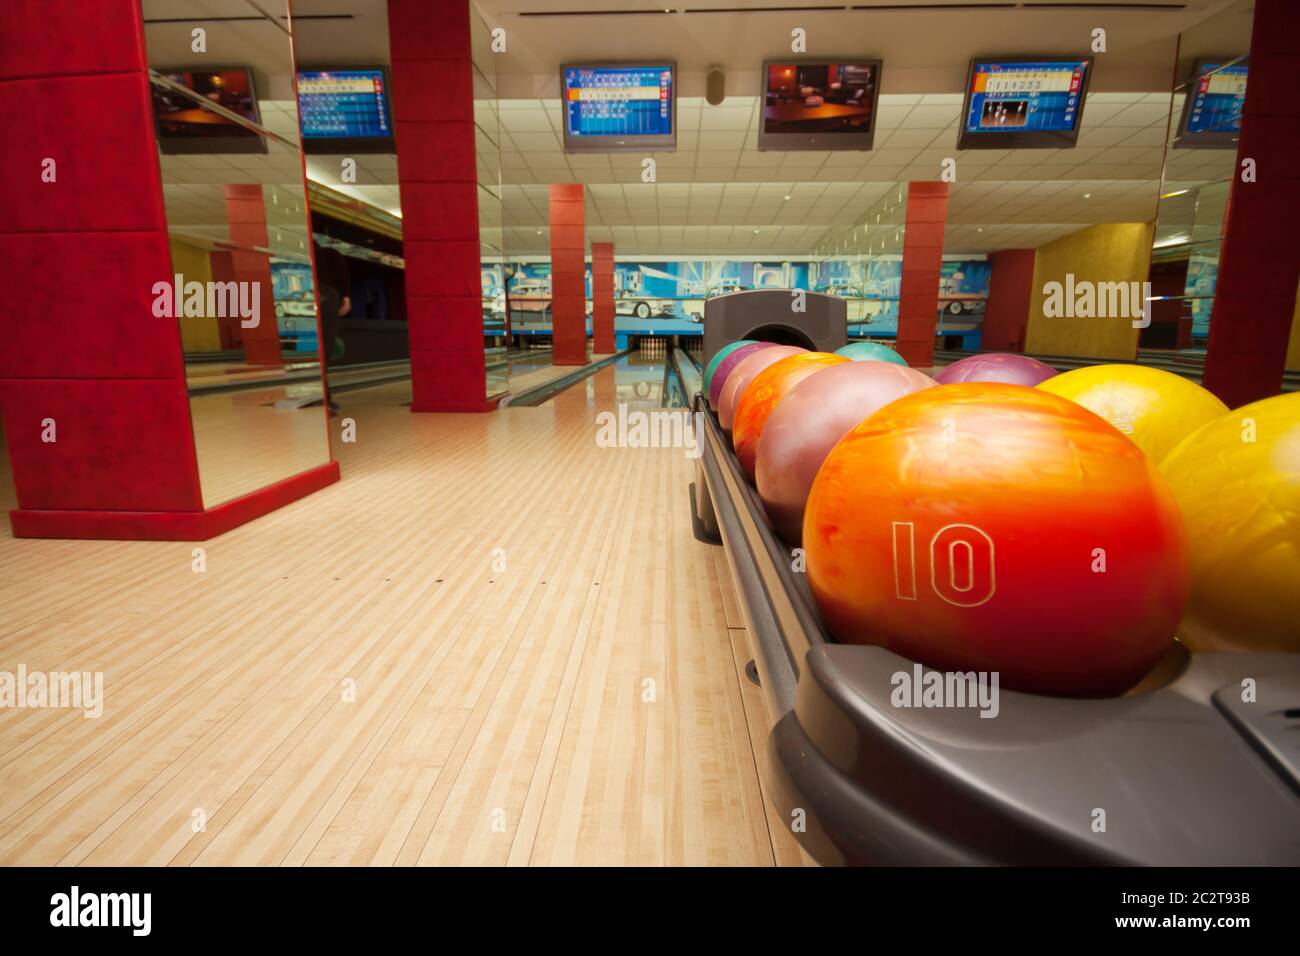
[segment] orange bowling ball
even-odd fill
[[[1188,596],[1188,554],[1182,522],[1171,492],[1149,458],[1116,428],[1072,401],[1026,386],[981,381],[925,389],[897,399],[855,427],[828,455],[810,490],[803,530],[808,580],[830,629],[841,642],[877,644],[939,670],[997,672],[1004,688],[1055,695],[1104,696],[1120,694],[1138,682],[1169,648]]]
[[[729,437],[733,429],[734,415],[740,396],[757,375],[770,366],[787,357],[808,351],[798,346],[764,345],[763,347],[745,356],[729,373],[721,389],[717,411],[719,423]]]
[[[733,420],[732,441],[739,463],[752,482],[755,475],[758,441],[769,416],[783,397],[800,382],[822,369],[851,361],[848,357],[825,352],[805,352],[782,359],[762,371],[748,384],[737,403]]]

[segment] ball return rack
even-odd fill
[[[762,690],[769,731],[762,770],[768,794],[804,849],[823,865],[1300,865],[1300,654],[1190,654],[1178,644],[1134,692],[1110,699],[1054,698],[1000,689],[997,717],[984,719],[976,707],[904,708],[891,705],[892,675],[913,672],[915,663],[880,647],[838,644],[825,628],[803,574],[795,571],[791,550],[776,536],[707,402],[696,394],[693,409],[703,417],[704,444],[692,493],[696,534],[724,545]]]

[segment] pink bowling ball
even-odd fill
[[[758,441],[756,479],[759,495],[776,530],[789,545],[800,545],[804,510],[813,481],[830,450],[855,426],[895,399],[938,384],[928,376],[908,367],[884,361],[866,360],[824,368],[796,385],[774,408]]]
[[[803,347],[772,345],[752,353],[740,361],[730,373],[722,389],[718,406],[719,421],[724,431],[731,433],[736,406],[743,391],[758,374],[774,363],[788,357],[806,352]]]
[[[966,357],[938,371],[933,379],[940,384],[983,381],[1025,385],[1032,387],[1058,374],[1054,368],[1026,355],[1011,353],[981,353]]]
[[[716,410],[719,406],[722,390],[728,376],[744,358],[762,349],[773,347],[773,343],[759,342],[739,347],[726,356],[715,371],[710,383],[709,396],[709,405]]]

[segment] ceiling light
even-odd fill
[[[757,227],[753,231],[754,235],[758,235],[760,231]]]
[[[1082,198],[1086,199],[1090,199],[1092,194],[1090,193],[1084,193]]]
[[[784,201],[789,201],[792,197],[788,194],[783,197]]]

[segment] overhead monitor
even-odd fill
[[[958,143],[958,149],[1069,148],[1076,144],[1093,63],[1092,57],[1036,57],[973,59],[970,64]]]
[[[675,63],[665,60],[640,63],[612,63],[566,64],[561,67],[561,78],[565,152],[672,151],[676,145],[676,100]]]
[[[390,85],[386,71],[378,67],[344,67],[335,69],[304,69],[297,72],[297,96],[304,151],[311,153],[367,152],[395,152],[390,99]]]
[[[213,109],[206,108],[192,97],[155,83],[151,87],[160,152],[171,154],[267,153],[267,145],[263,136]],[[260,116],[251,70],[247,67],[202,69],[159,69],[159,73],[173,82],[192,91],[211,103],[260,126]]]
[[[1217,57],[1196,61],[1186,86],[1186,96],[1177,136],[1173,144],[1175,148],[1207,148],[1228,149],[1235,148],[1240,134],[1242,110],[1246,91],[1248,63],[1244,57]]]
[[[760,150],[869,150],[873,146],[882,61],[842,58],[810,60],[770,60],[763,63],[764,83],[762,109],[757,143]]]

